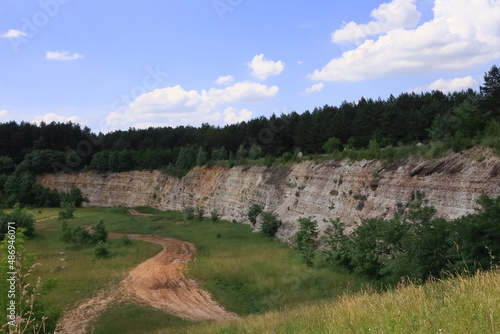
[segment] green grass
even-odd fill
[[[187,331],[193,324],[187,321],[143,305],[138,305],[127,303],[114,305],[106,310],[97,320],[94,324],[95,328],[92,334],[134,334],[152,332],[160,329],[164,331],[172,330],[177,332],[188,333]]]
[[[316,267],[310,268],[304,265],[295,251],[279,241],[252,232],[249,226],[225,221],[213,222],[209,219],[184,222],[181,212],[164,212],[149,208],[135,208],[140,212],[153,214],[149,217],[130,215],[125,207],[110,208],[81,208],[76,211],[74,219],[66,220],[69,226],[96,224],[102,218],[109,232],[155,234],[178,238],[195,244],[197,248],[196,259],[184,267],[185,274],[199,283],[201,287],[211,292],[214,299],[227,309],[241,315],[264,313],[271,310],[281,310],[316,301],[337,299],[347,291],[359,291],[366,282],[356,277],[318,262]],[[34,275],[42,276],[45,281],[55,278],[58,285],[43,298],[44,303],[61,310],[92,296],[98,290],[119,282],[131,268],[158,252],[159,245],[134,241],[134,246],[124,247],[120,240],[110,240],[111,259],[94,260],[93,248],[76,251],[67,250],[65,244],[59,240],[62,222],[56,218],[37,223],[36,235],[25,245],[29,251],[35,253],[42,264]],[[144,306],[115,306],[97,321],[97,329],[112,331],[111,323],[118,322],[127,328],[134,328],[134,323],[143,322],[125,315],[135,310],[141,314],[141,318],[148,319],[148,324],[156,328],[164,328],[163,323],[172,323],[176,330],[186,330],[185,322],[165,314],[145,307]],[[39,219],[53,216],[52,209],[31,209],[32,213]],[[60,257],[67,260],[61,263]],[[62,264],[68,268],[63,271]]]
[[[446,334],[467,333],[500,334],[500,270],[495,272],[485,272],[469,278],[463,277],[420,285],[408,285],[384,293],[362,292],[333,301],[295,308],[281,312],[270,312],[263,315],[254,315],[246,317],[240,321],[196,325],[189,328],[189,334],[234,334],[239,333],[280,334],[326,334],[394,333],[423,334]],[[145,334],[186,333],[180,330],[158,330]]]
[[[191,323],[143,305],[123,304],[113,305],[96,320],[94,333],[145,333],[149,334],[212,333],[440,333],[478,333],[499,334],[498,314],[500,307],[500,271],[484,273],[471,278],[458,278],[425,285],[409,285],[383,293],[376,293],[365,286],[367,282],[317,261],[312,269],[302,264],[296,251],[277,241],[252,232],[249,226],[222,221],[214,223],[209,220],[183,222],[181,212],[164,212],[149,208],[136,208],[139,212],[152,213],[150,217],[129,215],[126,208],[113,208],[83,208],[76,211],[75,218],[67,221],[70,226],[95,224],[102,218],[108,230],[113,232],[155,234],[174,237],[194,243],[198,249],[196,259],[183,268],[187,276],[194,279],[227,309],[243,316],[241,321],[217,323]],[[59,310],[69,307],[91,296],[100,289],[115,284],[125,276],[128,270],[158,252],[159,245],[135,241],[132,246],[124,246],[120,240],[110,240],[111,258],[94,261],[93,250],[68,251],[65,244],[59,240],[61,221],[52,219],[36,224],[41,227],[26,245],[28,250],[37,254],[42,266],[37,269],[35,276],[41,275],[45,281],[56,277],[58,285],[43,298],[44,303]],[[51,209],[33,209],[33,213],[40,219],[53,216]],[[61,270],[61,257],[65,258],[64,264],[69,269]]]
[[[60,311],[90,297],[99,290],[118,282],[125,277],[128,270],[152,256],[161,250],[161,246],[147,242],[135,241],[129,246],[124,246],[120,240],[107,240],[110,246],[111,258],[96,260],[93,247],[80,250],[68,250],[65,243],[59,239],[61,234],[61,222],[57,218],[44,221],[36,224],[35,234],[26,244],[27,251],[36,254],[37,260],[41,264],[34,272],[33,277],[41,276],[44,282],[54,279],[56,283],[56,287],[46,295],[41,298],[43,302]],[[76,213],[76,219],[67,220],[69,226],[95,224],[98,218],[87,218],[94,216],[101,216],[100,209],[79,209]],[[42,214],[48,210],[49,218],[51,215],[50,209],[42,209]],[[30,211],[36,216],[39,209],[34,209]]]

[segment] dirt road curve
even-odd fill
[[[218,320],[228,320],[237,319],[236,315],[225,310],[212,300],[208,292],[197,287],[195,282],[186,278],[181,271],[181,265],[189,260],[195,253],[195,248],[192,244],[175,239],[152,235],[128,234],[129,239],[141,240],[156,243],[163,246],[163,250],[155,256],[140,264],[129,272],[128,276],[115,288],[99,292],[95,297],[81,304],[75,309],[65,313],[60,322],[60,334],[83,334],[90,331],[89,324],[99,316],[111,303],[124,300],[134,300],[149,304],[153,307],[185,319],[193,321]],[[123,234],[109,233],[109,238],[121,238]]]

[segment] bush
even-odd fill
[[[76,210],[75,204],[74,202],[70,202],[62,201],[61,203],[61,207],[64,209],[61,211],[59,211],[59,220],[65,219],[69,219],[73,218],[74,214],[74,213]]]
[[[94,250],[95,257],[98,258],[105,258],[109,256],[109,252],[107,243],[103,242],[104,241],[99,241],[96,246]]]
[[[183,215],[185,220],[193,220],[195,216],[195,211],[194,207],[190,206],[188,206],[183,209]]]
[[[221,215],[219,213],[216,209],[213,209],[210,214],[211,214],[211,218],[212,222],[216,222],[220,219]]]
[[[106,242],[108,237],[108,233],[105,227],[103,220],[101,219],[93,228],[92,238],[94,242],[95,243],[102,242]]]
[[[123,244],[124,245],[129,246],[127,245],[131,245],[133,244],[132,240],[127,236],[129,235],[123,234],[121,238],[122,239],[120,239]]]
[[[261,219],[262,221],[261,226],[261,230],[263,234],[269,237],[274,237],[282,223],[278,218],[277,213],[263,212],[261,214]]]
[[[0,211],[0,241],[4,238],[5,233],[7,233],[8,229],[8,222],[15,222],[16,229],[23,228],[24,230],[24,235],[27,237],[31,237],[34,232],[34,224],[35,220],[32,215],[20,207],[19,203],[14,205],[14,210],[9,214]]]
[[[202,220],[204,215],[205,210],[203,206],[200,206],[196,207],[196,217],[198,220]]]
[[[263,207],[262,206],[257,204],[253,204],[250,208],[248,212],[248,217],[253,226],[255,227],[257,221],[257,217],[262,213],[263,209]]]

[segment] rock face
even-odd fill
[[[183,178],[179,179],[157,172],[133,172],[102,174],[89,173],[71,174],[52,174],[40,176],[37,181],[42,185],[61,191],[68,191],[73,187],[79,187],[88,201],[87,206],[150,206],[165,210],[180,210],[185,206],[204,206],[207,212],[216,209],[227,219],[248,223],[247,214],[249,207],[256,203],[264,206],[266,211],[275,211],[284,223],[278,234],[279,239],[290,241],[298,226],[297,218],[315,216],[322,231],[326,225],[322,219],[339,218],[351,226],[365,218],[380,217],[392,217],[398,204],[406,203],[414,191],[424,191],[429,203],[437,208],[437,215],[452,219],[474,211],[478,197],[483,194],[496,197],[500,195],[500,159],[486,148],[475,148],[463,153],[449,154],[443,158],[427,161],[404,160],[384,165],[379,161],[340,162],[330,161],[317,162],[307,161],[287,166],[238,166],[230,169],[217,166],[211,168],[197,167]]]

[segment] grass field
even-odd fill
[[[183,268],[187,276],[194,279],[205,289],[211,292],[214,299],[227,309],[240,315],[257,314],[275,310],[281,310],[318,301],[328,301],[362,289],[366,282],[362,279],[319,263],[316,267],[309,268],[302,264],[296,252],[283,243],[252,232],[249,226],[225,221],[213,222],[208,219],[184,222],[180,212],[164,212],[148,208],[137,208],[140,212],[153,214],[150,216],[131,216],[125,208],[80,208],[75,213],[75,218],[66,221],[69,226],[95,224],[102,218],[109,232],[154,234],[178,238],[195,244],[197,248],[196,259]],[[35,274],[42,276],[44,280],[57,279],[57,286],[44,297],[43,301],[59,310],[79,302],[93,295],[97,290],[118,283],[132,267],[150,257],[160,250],[158,245],[134,241],[133,246],[124,246],[120,240],[110,240],[111,258],[95,260],[92,248],[77,251],[67,250],[65,245],[60,239],[62,223],[56,217],[58,209],[32,209],[35,219],[48,219],[37,223],[36,235],[26,244],[28,250],[38,255],[38,262],[42,263]],[[95,327],[99,333],[117,333],[116,326],[121,326],[120,333],[138,333],[137,328],[144,320],[147,325],[148,331],[167,327],[173,330],[184,331],[193,326],[187,322],[162,313],[143,305],[114,305],[99,319]],[[140,318],[130,317],[130,313],[140,314]]]
[[[209,220],[184,222],[180,212],[163,212],[149,208],[136,208],[139,212],[152,213],[150,217],[129,215],[126,208],[85,208],[76,210],[75,219],[67,220],[70,226],[95,224],[102,218],[108,230],[113,232],[155,234],[173,237],[194,243],[197,247],[197,257],[183,269],[187,276],[196,280],[225,308],[242,316],[242,320],[223,323],[191,323],[143,305],[125,303],[113,305],[98,318],[94,325],[96,334],[225,333],[400,333],[483,333],[500,334],[500,270],[480,274],[470,278],[462,277],[420,285],[410,284],[382,293],[370,289],[368,282],[318,262],[312,269],[302,264],[296,252],[280,242],[251,232],[250,226],[223,221],[214,223]],[[136,241],[125,247],[120,240],[110,240],[111,258],[95,261],[92,248],[70,252],[60,238],[61,221],[54,218],[37,223],[36,235],[26,244],[28,251],[36,253],[42,265],[35,274],[46,280],[55,278],[58,285],[42,299],[45,303],[60,310],[90,297],[98,290],[121,280],[130,268],[159,252],[159,245]],[[56,216],[58,209],[33,209],[33,213],[38,220]]]

